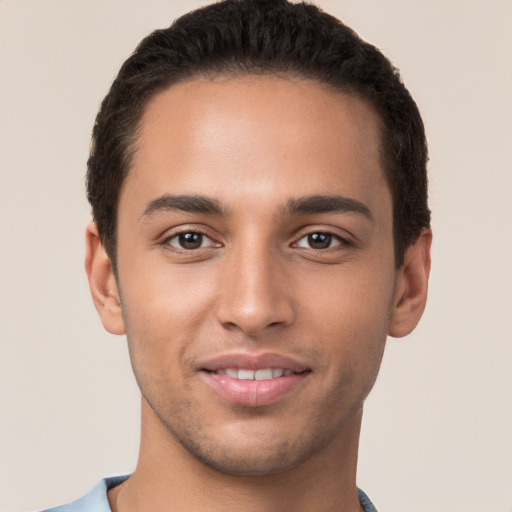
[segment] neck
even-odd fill
[[[267,475],[235,475],[223,473],[211,468],[197,459],[178,443],[157,418],[147,403],[143,399],[142,412],[141,443],[138,463],[135,471],[125,483],[109,492],[109,499],[113,512],[131,512],[149,510],[160,512],[175,510],[182,512],[212,512],[243,509],[249,511],[280,512],[284,509],[299,512],[315,510],[338,512],[353,512],[361,510],[357,497],[356,478],[357,454],[362,411],[358,411],[336,438],[319,453],[300,464],[277,474]]]

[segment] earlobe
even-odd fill
[[[85,267],[88,278],[92,298],[101,320],[104,327],[109,333],[120,335],[125,334],[125,329],[118,289],[111,262],[101,242],[96,223],[92,222],[87,226],[86,233],[86,252]]]
[[[424,229],[416,241],[408,249],[405,254],[404,263],[398,272],[395,285],[395,293],[390,318],[388,334],[394,337],[403,337],[410,333],[417,325],[423,313],[426,303],[431,260],[430,253],[432,238],[432,233],[430,229]]]

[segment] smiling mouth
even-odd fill
[[[255,354],[244,352],[234,352],[220,355],[200,363],[198,367],[204,381],[221,400],[234,405],[250,407],[256,407],[268,405],[287,399],[300,390],[309,379],[309,375],[313,372],[312,368],[292,357],[270,352]]]
[[[311,369],[298,368],[296,372],[289,368],[260,368],[256,369],[246,368],[225,367],[213,369],[202,368],[202,373],[206,381],[218,396],[230,403],[242,406],[255,407],[269,405],[285,398],[303,385],[308,375],[312,373]]]
[[[224,369],[218,369],[214,371],[204,370],[217,375],[226,375],[231,378],[239,380],[256,380],[258,381],[275,379],[296,374],[301,374],[311,371],[307,370],[300,372],[295,372],[289,369],[277,368],[267,368],[255,370],[249,369],[226,368]]]

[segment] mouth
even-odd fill
[[[292,359],[274,354],[266,354],[258,356],[253,356],[246,354],[228,354],[209,361],[201,366],[201,372],[209,386],[220,398],[233,404],[254,407],[271,404],[285,398],[301,387],[312,370],[306,366]]]
[[[295,374],[296,373],[289,369],[279,368],[268,368],[255,370],[249,369],[225,368],[227,369],[221,369],[211,372],[217,375],[226,375],[231,378],[239,380],[258,380],[258,381],[275,379]]]

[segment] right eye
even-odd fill
[[[179,250],[194,250],[216,246],[215,242],[203,233],[191,231],[178,233],[166,239],[165,243]]]

